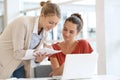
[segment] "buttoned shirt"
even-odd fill
[[[29,49],[35,49],[37,46],[41,41],[43,37],[43,29],[39,35],[38,32],[38,19],[37,17],[35,24],[33,32],[30,43]]]

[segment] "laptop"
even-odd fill
[[[63,73],[62,76],[53,76],[53,78],[56,78],[61,80],[74,79],[89,79],[93,77],[95,75],[97,75],[97,63],[98,59],[97,61],[98,57],[98,53],[94,53],[90,54],[67,54],[66,57],[64,65]]]

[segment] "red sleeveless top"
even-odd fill
[[[76,46],[74,48],[71,54],[82,54],[91,53],[93,50],[88,41],[84,40],[78,40],[78,42]],[[49,61],[51,56],[52,57],[57,58],[58,61],[60,66],[64,63],[66,55],[64,53],[60,52],[55,54],[54,54],[49,57],[48,59]],[[60,47],[58,46],[59,42],[57,43],[52,45],[53,49],[56,50],[60,50]]]

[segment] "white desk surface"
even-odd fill
[[[106,75],[99,75],[97,76],[92,77],[94,78],[88,79],[71,79],[74,80],[120,80],[120,76]],[[48,77],[46,78],[27,78],[25,79],[21,78],[19,79],[15,78],[5,79],[8,80],[57,80],[59,79],[55,79]]]

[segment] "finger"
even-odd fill
[[[43,54],[39,54],[39,56],[43,56]]]
[[[40,54],[38,53],[35,55],[40,56]]]
[[[49,75],[51,78],[53,76],[53,72],[52,71]]]
[[[38,52],[38,54],[43,54],[40,52]]]
[[[39,51],[34,51],[34,54],[39,53]]]
[[[43,53],[46,54],[47,54],[47,52]]]
[[[41,56],[38,54],[37,54],[33,56],[37,57],[36,58]]]
[[[45,56],[49,57],[53,54],[48,54]]]
[[[37,57],[35,56],[37,55],[33,54],[34,57]]]

